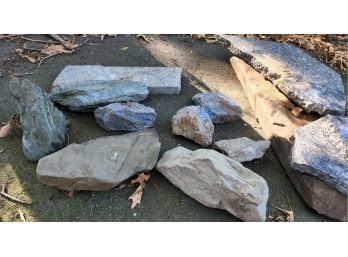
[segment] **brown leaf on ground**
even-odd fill
[[[287,210],[280,208],[277,207],[275,208],[282,212],[285,216],[285,218],[283,215],[283,219],[288,222],[293,222],[294,220],[294,214],[293,210]],[[278,216],[276,219],[281,217],[282,216]]]
[[[33,57],[35,56],[29,56],[31,55],[25,54],[23,53],[23,49],[16,48],[15,50],[14,48],[14,52],[15,52],[21,57],[26,59],[31,63],[35,63],[37,62],[37,58]]]
[[[193,34],[192,37],[198,40],[204,40],[209,44],[217,42],[217,38],[216,35],[210,34]]]
[[[129,198],[132,202],[131,209],[134,209],[137,204],[140,204],[143,192],[143,190],[145,186],[145,182],[148,181],[151,175],[147,175],[143,173],[137,175],[139,176],[135,179],[131,181],[131,184],[134,184],[139,183],[139,185],[135,191]]]
[[[15,128],[20,128],[19,115],[20,114],[13,114],[10,119],[5,125],[0,128],[0,138],[4,138],[9,136]]]
[[[52,45],[48,47],[41,50],[41,53],[47,55],[47,56],[61,53],[65,53],[68,54],[73,53],[73,50],[69,50],[67,49],[62,45]],[[76,46],[77,48],[77,45]]]
[[[295,107],[291,108],[291,113],[296,117],[298,117],[303,110],[302,108],[298,107]]]
[[[148,43],[152,42],[150,40],[146,35],[142,34],[138,34],[136,37],[143,40]]]

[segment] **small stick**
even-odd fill
[[[36,69],[37,71],[39,69],[43,61],[51,57],[62,54],[60,53],[56,53],[46,56],[45,57],[41,59]]]
[[[49,41],[34,39],[28,38],[23,36],[15,35],[8,35],[10,36],[6,36],[0,37],[0,39],[5,39],[12,38],[16,37],[27,41],[40,43],[51,44],[57,44],[57,42],[53,41]]]
[[[27,72],[22,74],[16,73],[10,75],[12,75],[17,77],[21,77],[34,74],[34,72]]]
[[[25,216],[23,212],[19,209],[18,208],[18,213],[20,217],[20,219],[23,221],[21,222],[26,222]]]
[[[60,43],[66,48],[70,50],[71,50],[75,49],[73,48],[72,47],[68,45],[66,41],[56,34],[49,34],[50,38],[51,37]]]
[[[0,154],[4,153],[7,149],[8,148],[3,148],[5,149],[0,150]]]
[[[0,195],[1,195],[13,201],[24,204],[31,204],[31,202],[24,201],[15,197],[14,197],[10,195],[5,192],[5,185],[3,185],[2,188],[1,192],[0,190]]]

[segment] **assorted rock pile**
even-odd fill
[[[260,176],[248,169],[244,167],[240,163],[213,150],[203,149],[192,151],[182,147],[177,147],[166,152],[158,162],[155,168],[172,183],[188,195],[206,206],[214,208],[224,209],[239,218],[245,221],[264,221],[266,217],[266,206],[268,198],[268,189],[267,182]]]
[[[241,163],[262,157],[271,144],[268,140],[254,141],[246,137],[217,141],[215,145],[224,155],[214,150],[200,149],[192,151],[179,146],[164,153],[161,159],[157,162],[161,146],[156,130],[151,128],[156,120],[156,111],[137,102],[144,100],[150,94],[179,94],[181,87],[181,67],[109,67],[82,65],[82,66],[67,66],[55,80],[50,96],[28,80],[12,80],[10,87],[20,115],[20,121],[23,131],[23,151],[26,158],[31,161],[38,161],[37,174],[39,181],[47,185],[70,191],[77,190],[108,190],[140,172],[151,171],[154,167],[172,183],[192,198],[209,207],[223,209],[245,221],[264,221],[266,217],[266,208],[269,191],[266,181],[259,175],[244,167]],[[342,82],[340,76],[334,71],[294,46],[233,36],[221,36],[220,40],[229,47],[232,53],[251,65],[273,83],[283,93],[307,112],[316,112],[325,116],[297,130],[292,137],[291,165],[294,169],[317,177],[348,196],[348,118],[343,116],[334,116],[328,114],[344,114],[345,102]],[[234,100],[218,93],[207,92],[197,94],[191,99],[195,105],[183,107],[172,118],[172,133],[190,139],[204,147],[212,145],[214,134],[214,125],[233,121],[242,117],[242,110]],[[77,112],[94,111],[96,122],[104,129],[110,131],[134,131],[123,135],[98,138],[81,144],[71,144],[66,147],[66,122],[64,114],[54,106],[53,101]]]
[[[11,81],[10,86],[11,94],[15,100],[16,106],[20,115],[20,123],[23,131],[22,144],[23,152],[26,158],[31,161],[37,161],[41,158],[64,147],[66,144],[66,122],[64,114],[53,105],[48,96],[42,89],[28,80],[23,80],[15,79]]]

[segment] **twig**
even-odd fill
[[[89,39],[88,37],[85,41],[78,45],[78,47],[79,47],[85,44],[89,41]],[[89,42],[89,44],[90,44],[90,43]]]
[[[70,50],[73,50],[74,48],[68,45],[68,43],[66,41],[56,34],[49,34],[50,38],[51,37],[60,43],[66,48]]]
[[[28,72],[21,74],[18,73],[10,74],[17,77],[21,77],[34,74],[35,70],[34,72]]]
[[[20,217],[20,219],[23,221],[21,222],[26,222],[25,216],[23,212],[19,209],[18,208],[18,213]]]
[[[1,150],[0,149],[0,154],[4,153],[4,152],[9,149],[5,148]]]
[[[13,201],[24,204],[31,204],[31,202],[29,202],[22,200],[10,195],[5,192],[5,185],[3,185],[0,194],[1,195]]]
[[[1,39],[17,38],[32,42],[42,43],[49,44],[57,44],[57,42],[53,41],[49,41],[43,40],[33,39],[22,36],[16,35],[7,35],[9,36],[4,36],[0,38]]]
[[[39,69],[43,61],[51,57],[62,54],[60,53],[56,53],[46,56],[45,57],[41,59],[36,69],[37,71]]]

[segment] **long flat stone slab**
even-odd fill
[[[289,155],[291,150],[291,145],[290,140],[295,130],[319,118],[318,115],[301,114],[297,117],[291,113],[291,109],[295,107],[272,83],[268,81],[258,72],[249,65],[237,57],[231,57],[231,63],[260,124],[266,136],[271,142],[273,148],[292,183],[305,202],[311,207],[319,213],[338,220],[344,221],[348,221],[348,198],[336,189],[331,187],[320,179],[310,175],[302,173],[293,169],[290,165]]]
[[[181,81],[182,67],[110,67],[95,65],[70,65],[65,67],[55,80],[53,83],[53,87],[60,86],[63,90],[65,86],[70,87],[75,84],[80,84],[86,81],[92,82],[93,81],[127,80],[139,82],[146,85],[150,94],[179,94],[181,87]]]
[[[278,43],[270,41],[247,38],[243,38],[238,36],[232,36],[222,35],[220,40],[226,45],[232,53],[250,65],[276,86],[284,94],[291,100],[302,108],[307,112],[316,112],[322,115],[329,114],[337,114],[344,115],[345,107],[344,86],[340,75],[328,66],[307,54],[304,50],[292,45],[283,43]]]

